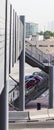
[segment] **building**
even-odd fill
[[[48,22],[47,28],[49,29],[47,30],[54,32],[54,21],[50,21],[52,22]]]
[[[49,31],[54,32],[54,21],[50,21],[52,22],[49,22],[44,25],[43,26],[41,30],[42,31],[43,29],[43,33],[44,32],[48,30]]]
[[[36,23],[26,23],[26,38],[30,38],[32,35],[36,35],[38,31],[38,24]]]

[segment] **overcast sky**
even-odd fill
[[[15,9],[18,13],[18,15],[25,15],[26,19],[26,21],[33,22],[41,24],[44,23],[44,24],[51,21],[54,21],[54,0],[10,0],[10,1]]]

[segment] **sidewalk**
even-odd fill
[[[54,130],[54,128],[23,128],[21,129],[17,128],[15,129],[8,129],[11,130]]]
[[[19,123],[21,122],[15,123],[13,123],[8,126],[10,127],[9,130],[54,130],[54,121],[52,119],[51,121],[47,121],[33,122],[27,122]]]

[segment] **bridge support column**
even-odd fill
[[[8,55],[7,50],[7,30],[8,24],[7,26],[8,19],[7,15],[8,17],[8,0],[5,0],[5,22],[4,20],[5,24],[5,31],[4,29],[5,33],[5,37],[4,48],[4,55],[3,53],[4,57],[4,69],[3,67],[4,71],[3,69],[4,72],[3,73],[4,81],[0,81],[3,82],[4,82],[3,85],[2,91],[0,95],[0,130],[8,130],[8,78],[7,74],[8,68],[8,59],[7,61],[8,57],[7,53]],[[2,10],[3,10],[3,9],[2,8]],[[3,63],[3,62],[2,61],[2,63]],[[1,75],[0,74],[0,76],[1,76]],[[0,87],[1,87],[1,86],[0,85]]]
[[[20,111],[24,111],[25,109],[25,75],[24,77],[25,73],[24,74],[25,66],[25,43],[24,39],[25,41],[25,36],[24,29],[25,25],[24,27],[25,23],[24,24],[25,20],[25,17],[24,16],[20,16],[20,19],[22,23],[23,28],[22,39],[22,49],[21,47],[22,50],[20,55],[19,64],[19,84],[20,82],[19,87],[19,107]]]
[[[49,69],[49,108],[54,108],[54,66],[50,66]]]

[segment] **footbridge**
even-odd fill
[[[48,55],[44,53],[37,48],[32,45],[31,42],[27,41],[25,43],[25,62],[32,66],[33,67],[37,67],[44,71],[45,72],[45,76],[44,77],[42,73],[43,79],[43,81],[37,84],[32,88],[28,89],[25,89],[25,105],[30,101],[37,98],[48,89],[49,89],[49,72],[50,74],[49,69],[51,63],[52,66],[52,62],[54,58],[52,55]],[[13,103],[15,107],[19,109],[19,95],[20,95],[19,93],[20,89],[19,91],[20,87],[19,89],[20,83],[16,81],[10,76],[12,79],[13,80],[17,83],[17,84],[15,88],[9,92],[9,94],[13,93],[16,89],[17,86],[17,89],[18,93],[15,99],[14,97],[13,99],[11,103],[12,103],[13,106]],[[20,61],[20,56],[19,59]]]

